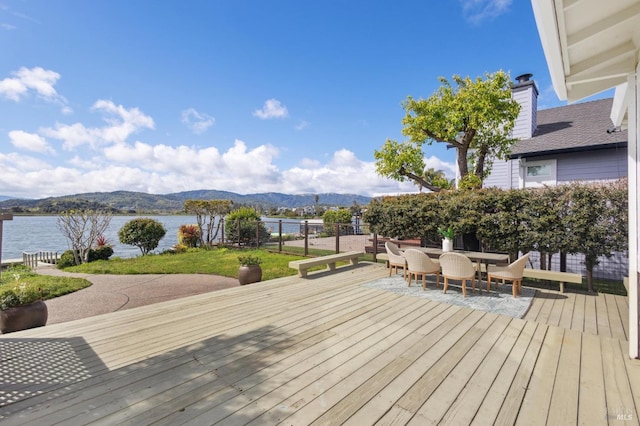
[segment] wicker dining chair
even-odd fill
[[[444,279],[444,287],[443,292],[446,293],[449,279],[460,280],[461,282],[463,296],[466,297],[466,280],[472,280],[472,288],[475,292],[476,272],[474,264],[469,258],[461,254],[453,252],[446,252],[439,257],[439,261]]]
[[[395,269],[395,273],[398,273],[398,268],[402,267],[403,271],[403,278],[407,279],[406,278],[407,269],[406,264],[406,260],[403,254],[399,249],[397,245],[391,242],[386,242],[385,246],[388,256],[389,276],[391,276],[392,270]]]
[[[507,266],[497,266],[489,265],[489,268],[487,272],[487,291],[490,291],[491,281],[494,279],[501,279],[504,283],[507,279],[512,282],[512,292],[514,299],[522,290],[522,280],[525,267],[531,253],[527,253],[516,260]]]
[[[422,286],[423,290],[426,289],[426,275],[436,275],[436,285],[440,286],[440,266],[438,262],[433,260],[423,252],[415,249],[408,249],[404,251],[404,256],[406,259],[407,264],[408,286],[410,286],[412,281],[412,277],[415,277],[416,283],[421,276],[422,278]]]

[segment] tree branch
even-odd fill
[[[435,186],[431,184],[421,177],[417,175],[407,171],[403,168],[401,168],[398,173],[412,180],[422,186],[434,192],[439,192],[442,188]]]

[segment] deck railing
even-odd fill
[[[40,252],[31,253],[23,252],[23,264],[31,268],[34,268],[38,266],[38,262],[41,262],[51,264],[57,264],[59,259],[58,252],[44,252],[40,251]]]

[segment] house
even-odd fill
[[[617,126],[628,126],[629,244],[629,357],[640,358],[640,295],[638,282],[640,277],[640,198],[638,194],[640,186],[640,116],[638,108],[640,101],[640,85],[637,75],[640,70],[640,0],[610,0],[606,2],[586,1],[580,2],[564,0],[531,0],[537,26],[555,91],[559,98],[573,102],[611,88],[616,88],[611,116]]]
[[[491,173],[484,181],[483,187],[499,187],[504,189],[537,187],[545,185],[556,185],[564,182],[585,181],[589,182],[610,180],[627,177],[627,132],[615,126],[609,117],[613,102],[612,98],[581,103],[537,111],[537,102],[538,90],[530,74],[517,77],[518,82],[512,86],[513,96],[521,105],[521,110],[515,125],[513,135],[520,140],[512,148],[509,160],[505,161],[495,160]]]
[[[521,110],[514,127],[513,135],[520,140],[513,146],[508,161],[495,160],[490,174],[483,182],[483,187],[498,187],[503,189],[530,188],[573,182],[599,182],[627,177],[627,131],[615,126],[610,118],[613,102],[612,98],[574,104],[550,109],[537,110],[538,90],[529,73],[516,77],[517,82],[512,87],[512,97],[520,103]],[[617,253],[611,258],[601,257],[594,273],[595,278],[621,280],[628,275],[628,253]],[[561,269],[586,275],[583,255],[568,255]],[[551,269],[560,269],[560,259],[557,255]],[[536,265],[539,261],[539,254],[531,255],[531,261]]]

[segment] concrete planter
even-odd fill
[[[12,307],[2,311],[0,311],[0,332],[3,334],[43,326],[46,324],[48,317],[48,312],[47,305],[42,301],[38,301],[27,305]]]
[[[239,269],[238,274],[238,278],[240,285],[244,285],[261,281],[262,275],[262,271],[260,265],[242,265]]]

